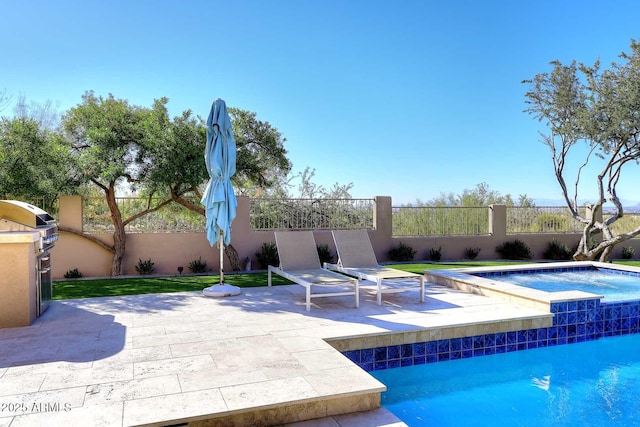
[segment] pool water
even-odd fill
[[[593,269],[589,270],[529,272],[514,272],[481,274],[481,277],[502,281],[543,291],[550,292],[577,290],[602,295],[608,300],[628,299],[631,295],[640,298],[640,276],[636,273],[621,272],[617,270]]]
[[[436,363],[375,371],[370,373],[389,388],[382,395],[382,405],[410,426],[603,426],[640,426],[640,334],[605,338],[594,341]]]

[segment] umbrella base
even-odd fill
[[[217,284],[203,289],[203,295],[210,297],[220,297],[235,296],[240,294],[241,292],[239,287],[226,284]]]

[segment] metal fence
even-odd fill
[[[625,213],[624,216],[611,225],[611,231],[616,235],[631,231],[639,227],[640,227],[640,212],[632,212],[628,213]]]
[[[253,230],[269,230],[292,229],[302,230],[319,229],[374,229],[375,199],[274,199],[252,198],[250,202],[250,225]],[[489,207],[392,207],[392,236],[398,237],[443,236],[468,236],[487,235],[489,231]],[[581,233],[584,226],[572,217],[567,207],[520,207],[510,206],[506,208],[508,234],[532,233]],[[125,231],[129,233],[180,233],[203,232],[205,228],[205,217],[176,203],[170,203],[157,211],[145,215],[126,225]],[[90,198],[84,197],[83,202],[83,226],[86,233],[112,233],[114,229],[110,212],[105,199],[100,197]],[[116,199],[124,220],[146,208],[149,199],[138,197],[120,197]],[[640,213],[625,213],[624,217],[612,224],[611,229],[616,234],[629,231],[640,226]],[[30,200],[32,204],[42,207],[57,216],[57,202],[50,207],[44,206],[44,201]],[[151,206],[156,206],[163,199],[151,199]],[[585,208],[581,208],[581,215],[586,216]],[[193,199],[192,203],[199,204],[199,200]]]
[[[442,236],[475,235],[487,235],[489,231],[489,209],[485,207],[392,207],[392,235],[398,237]]]
[[[256,198],[250,200],[250,222],[252,230],[269,230],[292,229],[300,230],[321,229],[370,229],[374,227],[373,219],[375,206],[375,199],[270,199]]]
[[[507,234],[539,233],[581,233],[585,225],[574,219],[568,207],[547,206],[531,207],[508,206],[506,209],[507,219]],[[584,218],[586,214],[586,208],[580,208],[580,213]]]
[[[129,223],[125,227],[126,233],[178,233],[203,232],[205,228],[205,217],[178,204],[171,203],[156,211],[145,215]],[[110,211],[105,199],[97,197],[93,198],[84,197],[83,202],[83,230],[88,233],[112,233],[114,229]],[[124,220],[146,209],[149,202],[148,198],[136,197],[117,197],[116,201]],[[164,200],[156,197],[151,202],[150,207],[156,206]],[[194,200],[196,204],[200,200]]]

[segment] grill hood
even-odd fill
[[[14,200],[0,200],[0,217],[29,227],[36,228],[46,226],[55,226],[56,222],[54,218],[45,211],[28,203]]]

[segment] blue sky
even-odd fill
[[[172,116],[188,108],[205,118],[214,99],[223,98],[228,105],[256,112],[259,119],[268,121],[282,133],[296,173],[308,166],[316,170],[315,182],[326,186],[353,183],[353,197],[392,196],[395,204],[429,200],[443,193],[459,193],[484,181],[501,194],[525,195],[537,199],[560,199],[561,193],[554,176],[549,149],[540,142],[538,131],[545,129],[523,110],[526,87],[520,81],[550,70],[550,60],[610,63],[639,36],[640,1],[543,0],[537,1],[458,0],[386,1],[369,0],[173,1],[158,0],[94,1],[3,0],[2,5],[0,89],[15,97],[23,93],[29,100],[58,102],[62,111],[78,104],[85,90],[126,99],[135,105],[150,106],[155,98],[168,97]],[[640,201],[637,185],[640,166],[634,166],[624,173],[618,194],[625,200]],[[580,192],[580,198],[596,197],[593,178]]]

